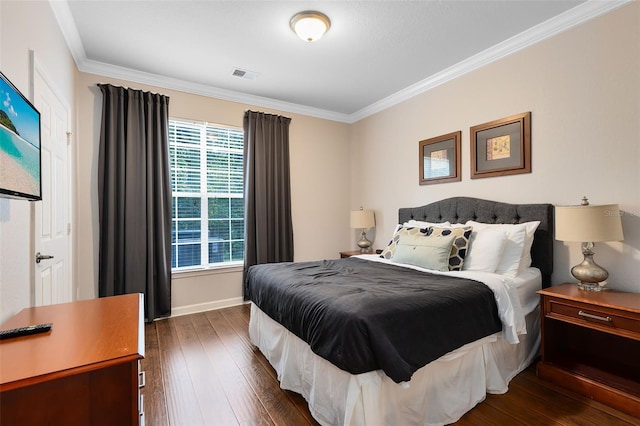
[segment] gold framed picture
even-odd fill
[[[461,131],[455,132],[424,140],[419,142],[419,185],[425,185],[457,181],[461,181],[460,165],[461,161],[460,156]]]
[[[470,131],[471,147],[471,179],[527,173],[531,173],[531,111],[471,127]]]

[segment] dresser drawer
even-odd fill
[[[144,396],[141,391],[146,385],[146,376],[145,371],[142,370],[141,363],[139,359],[137,363],[138,374],[137,379],[138,377],[137,384],[138,407],[139,421],[140,419],[139,425],[144,426],[145,422],[144,401]]]
[[[589,305],[577,302],[560,299],[547,299],[546,314],[547,317],[574,323],[608,332],[619,334],[623,334],[636,340],[640,340],[640,317],[627,312],[600,306]]]

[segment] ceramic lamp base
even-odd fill
[[[370,251],[371,243],[366,237],[366,233],[363,231],[361,235],[361,239],[357,242],[357,244],[360,249],[361,253],[366,253]]]
[[[579,281],[578,287],[583,290],[592,291],[600,291],[602,288],[599,283],[606,280],[609,274],[606,270],[594,262],[593,258],[594,252],[590,249],[593,247],[593,243],[585,243],[583,246],[583,252],[584,258],[583,262],[573,267],[571,270],[572,275]]]

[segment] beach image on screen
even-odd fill
[[[0,187],[8,190],[36,196],[40,196],[40,135],[39,114],[31,105],[22,98],[18,92],[2,78],[0,78]]]

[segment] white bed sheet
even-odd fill
[[[507,391],[510,380],[530,364],[537,354],[540,342],[539,323],[539,297],[535,292],[542,287],[540,272],[535,268],[529,268],[514,279],[493,274],[492,283],[501,282],[506,289],[501,293],[510,306],[501,316],[514,321],[509,327],[517,331],[517,341],[509,344],[510,333],[500,332],[466,345],[439,358],[416,371],[408,383],[396,384],[380,370],[354,375],[340,369],[312,352],[307,344],[252,304],[249,331],[250,337],[276,370],[281,387],[301,394],[308,401],[310,411],[316,420],[323,425],[440,425],[454,422],[486,397],[486,393],[503,393]],[[457,273],[460,277],[469,274],[463,271]]]

